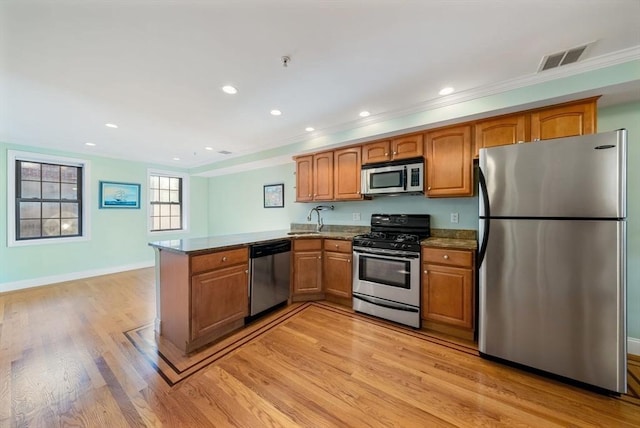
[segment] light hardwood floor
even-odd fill
[[[437,344],[396,328],[323,305],[311,305],[171,387],[160,375],[147,357],[132,345],[123,332],[150,323],[155,316],[154,269],[144,269],[0,295],[0,427],[45,427],[68,426],[107,427],[149,426],[183,427],[232,426],[259,427],[399,426],[416,427],[463,426],[505,426],[560,427],[573,426],[640,427],[640,405],[601,395],[507,367]]]

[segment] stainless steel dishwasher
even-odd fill
[[[250,316],[253,316],[288,300],[290,291],[291,240],[283,240],[250,246]]]

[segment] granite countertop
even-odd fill
[[[441,237],[431,237],[421,241],[421,245],[425,247],[442,248],[446,248],[468,250],[477,250],[477,241],[474,239],[461,239]]]
[[[255,232],[217,236],[159,241],[150,242],[149,245],[155,248],[186,254],[214,250],[219,250],[234,247],[244,246],[284,239],[302,239],[325,238],[347,240],[351,240],[360,232],[350,231],[324,231],[319,233],[306,230],[297,230],[279,230],[259,232]]]
[[[431,236],[420,242],[422,246],[438,248],[447,248],[469,250],[477,250],[478,246],[477,241],[477,232],[474,230],[439,229],[438,229],[431,229]]]
[[[356,235],[368,232],[368,227],[352,226],[337,226],[327,225],[325,230],[321,232],[316,232],[307,225],[292,224],[290,230],[276,230],[196,238],[156,241],[148,244],[154,248],[187,254],[245,246],[272,241],[286,239],[305,239],[324,238],[344,240],[352,240]],[[476,230],[431,229],[431,237],[422,241],[420,245],[428,247],[453,248],[467,250],[477,250]]]

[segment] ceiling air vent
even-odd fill
[[[564,51],[548,55],[543,58],[540,66],[539,71],[543,71],[565,65],[577,62],[582,55],[589,46],[589,44],[577,47]]]
[[[220,150],[222,151],[218,151],[219,154],[228,155],[232,153],[232,152],[224,150]]]

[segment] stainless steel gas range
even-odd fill
[[[430,236],[430,215],[380,214],[373,214],[371,218],[371,233],[356,236],[353,241],[353,257],[354,261],[353,282],[353,307],[355,311],[372,315],[417,328],[420,328],[420,241]]]

